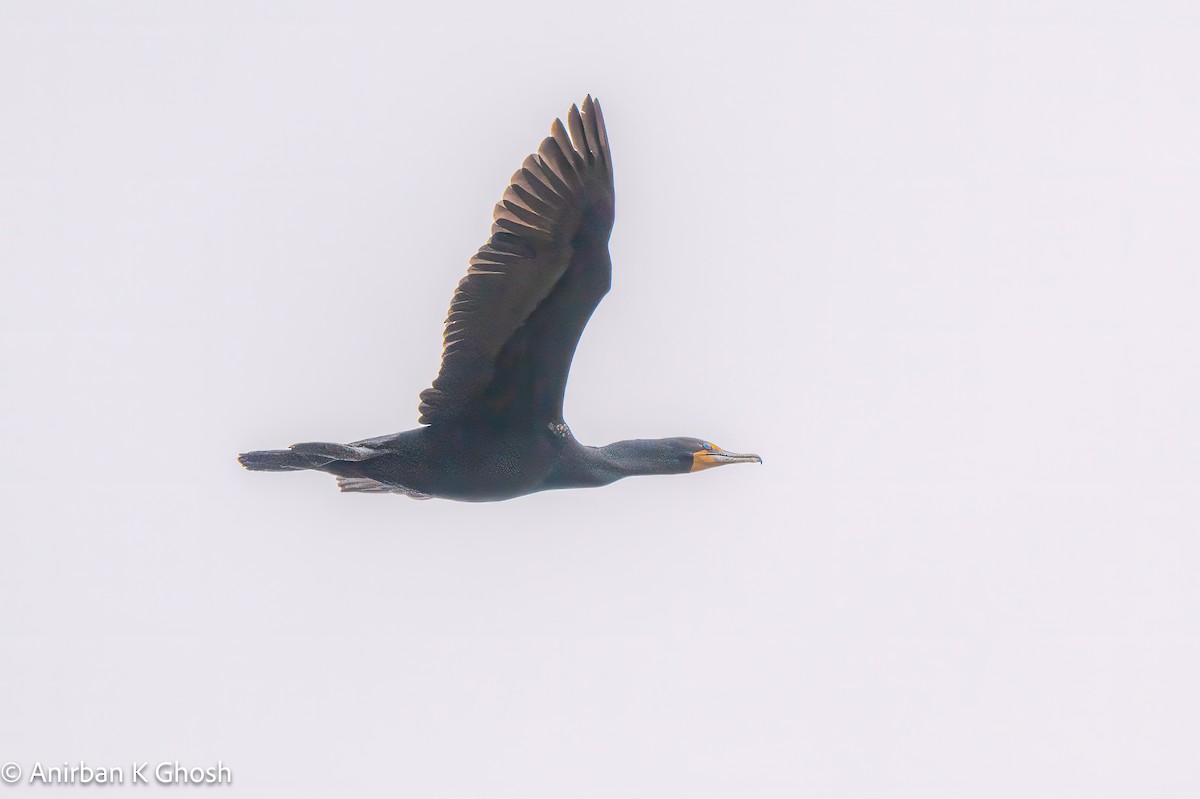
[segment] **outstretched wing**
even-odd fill
[[[561,421],[563,395],[572,358],[582,330],[610,284],[611,266],[606,249],[614,215],[613,171],[609,147],[600,106],[588,96],[580,110],[572,105],[568,117],[569,134],[559,119],[551,127],[551,133],[515,174],[495,209],[491,237],[471,260],[467,275],[459,282],[446,319],[442,365],[432,387],[421,393],[420,421],[429,425],[472,414],[545,416],[549,421]]]

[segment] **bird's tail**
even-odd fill
[[[319,464],[312,457],[289,450],[266,450],[249,452],[238,455],[238,460],[246,469],[254,471],[282,471],[303,470],[317,468]]]
[[[336,461],[363,461],[377,454],[375,450],[364,447],[357,447],[325,442],[311,442],[293,445],[288,450],[271,450],[247,452],[239,455],[238,460],[246,469],[254,471],[284,471],[321,469]]]

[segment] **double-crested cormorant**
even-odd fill
[[[578,340],[593,311],[610,286],[611,264],[607,245],[614,218],[614,185],[609,144],[600,107],[589,95],[580,110],[572,105],[566,127],[555,119],[550,134],[516,172],[495,209],[490,239],[474,256],[453,297],[446,323],[442,364],[433,386],[420,394],[420,428],[349,444],[301,443],[286,450],[246,452],[238,458],[247,469],[262,471],[320,470],[335,475],[341,490],[475,501],[502,500],[542,490],[605,485],[627,476],[694,472],[718,465],[761,461],[758,455],[729,453],[705,440],[690,438],[621,441],[600,448],[578,444],[562,417],[565,385]]]

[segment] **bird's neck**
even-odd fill
[[[608,482],[631,476],[674,474],[681,472],[680,464],[659,448],[654,440],[637,439],[616,442],[606,446],[591,448],[593,466],[596,473],[612,477]]]
[[[685,471],[675,459],[670,458],[654,440],[633,440],[616,442],[602,447],[585,446],[572,441],[573,454],[560,460],[547,480],[545,488],[572,488],[604,486],[626,477],[646,475],[673,474]]]

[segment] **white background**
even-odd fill
[[[248,797],[1194,797],[1200,794],[1200,543],[1200,343],[1197,220],[1200,216],[1200,12],[1194,3],[1003,2],[659,4],[36,2],[0,2],[0,436],[0,761],[126,765],[132,760],[231,765],[235,785],[207,790]],[[436,374],[445,308],[508,177],[566,108],[589,91],[603,99],[618,177],[613,289],[583,336],[568,394],[567,419],[582,442],[688,434],[763,456],[766,464],[476,505],[340,494],[325,474],[246,474],[234,455],[309,440],[347,441],[415,426],[417,395]]]

